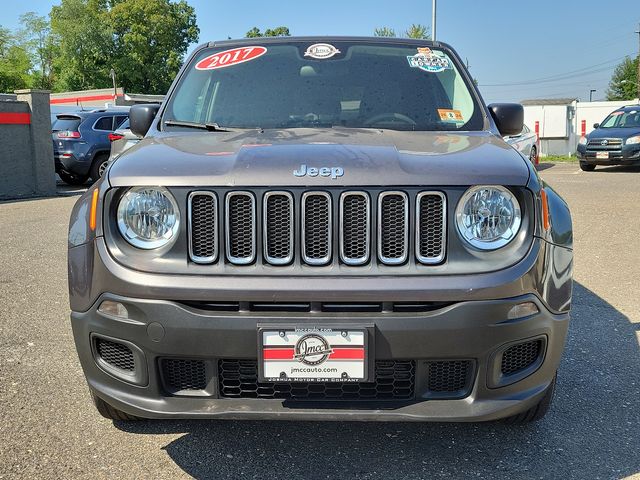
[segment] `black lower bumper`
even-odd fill
[[[89,386],[96,395],[126,413],[149,418],[246,418],[354,420],[480,421],[497,419],[519,413],[536,404],[549,386],[559,365],[569,321],[569,314],[551,314],[535,294],[499,300],[458,302],[429,312],[409,313],[345,313],[211,312],[168,301],[136,299],[104,294],[87,312],[72,312],[72,324],[77,349]],[[307,327],[328,325],[372,325],[373,343],[369,354],[377,361],[409,360],[415,363],[414,386],[411,397],[401,401],[331,401],[311,403],[305,400],[254,398],[227,398],[220,386],[220,362],[236,359],[256,360],[258,356],[257,325],[283,325],[283,323]],[[473,365],[467,391],[451,398],[431,396],[424,378],[429,362],[463,359]],[[163,381],[162,358],[202,360],[207,365],[208,385],[206,389],[171,394]],[[92,336],[125,341],[136,353],[135,376],[123,379],[102,364],[93,347]],[[539,360],[523,370],[507,375],[501,375],[501,354],[509,345],[539,338],[542,346]],[[98,312],[98,306],[106,299],[119,301],[128,309],[129,318],[123,319]],[[535,302],[539,313],[510,321],[507,314],[513,306],[526,301]]]

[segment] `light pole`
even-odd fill
[[[116,78],[116,74],[114,69],[113,68],[110,70],[110,74],[109,74],[112,79],[114,91],[114,98],[113,96],[114,106],[115,106],[117,99],[117,95]]]
[[[590,89],[589,94],[589,101],[592,102],[592,96],[595,91],[596,93],[596,89]]]
[[[437,0],[433,0],[432,3],[432,41],[436,41],[436,18]]]

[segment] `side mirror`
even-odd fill
[[[132,133],[139,137],[144,137],[148,131],[160,107],[160,104],[139,104],[132,106],[129,113],[130,129]]]
[[[522,105],[513,103],[499,103],[495,104],[490,104],[488,107],[491,114],[501,135],[506,136],[518,135],[522,132],[524,124],[524,110]]]
[[[594,129],[598,129],[600,125],[599,123],[594,123],[593,126]]]

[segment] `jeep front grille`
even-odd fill
[[[236,265],[246,265],[258,262],[282,267],[296,262],[312,266],[322,266],[340,263],[347,266],[362,266],[377,261],[382,265],[397,266],[410,262],[431,265],[442,263],[446,255],[447,207],[444,193],[437,191],[407,192],[395,190],[377,192],[353,191],[331,192],[294,190],[288,191],[233,191],[229,192],[195,191],[188,196],[189,223],[188,228],[189,257],[192,262],[200,264],[212,264],[221,259]]]

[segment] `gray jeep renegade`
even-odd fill
[[[485,104],[458,55],[446,43],[388,38],[287,38],[214,42],[198,47],[185,63],[162,104],[131,107],[130,128],[144,139],[113,162],[103,177],[75,204],[70,221],[68,262],[72,328],[80,360],[98,411],[111,419],[163,418],[478,421],[506,418],[515,423],[537,420],[549,409],[568,326],[572,287],[572,224],[566,203],[541,180],[530,162],[501,139],[522,130],[523,110],[519,104]]]

